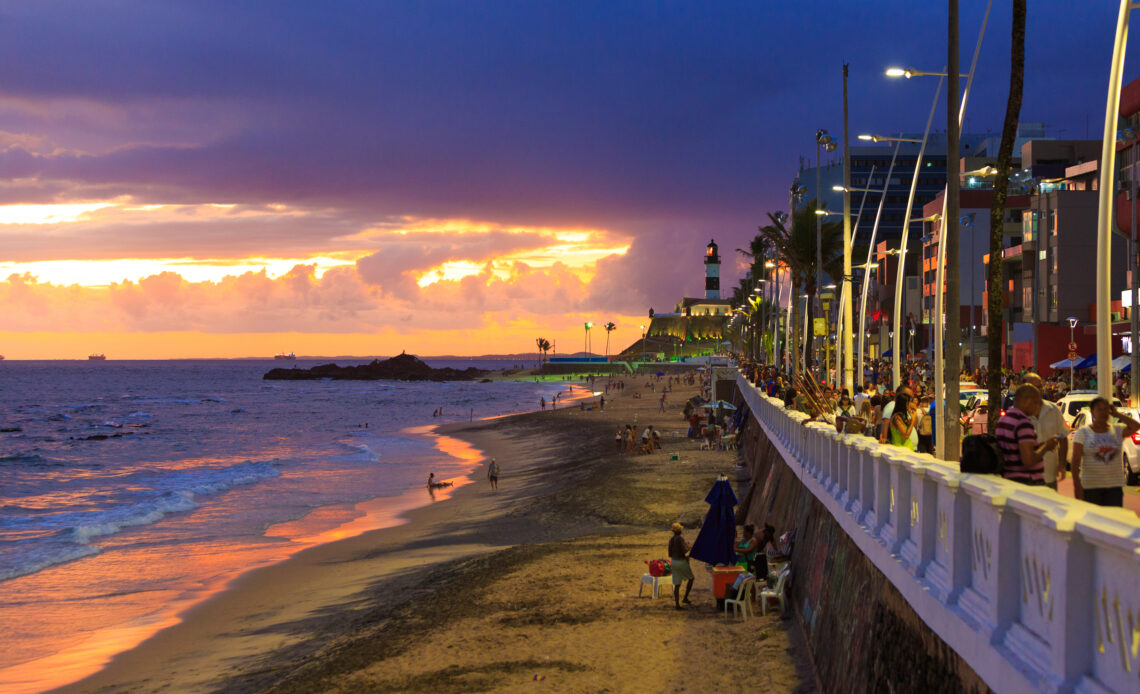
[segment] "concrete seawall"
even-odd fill
[[[790,610],[803,626],[821,688],[826,692],[892,692],[957,693],[990,691],[986,685],[961,657],[932,632],[874,564],[868,560],[790,468],[754,418],[749,418],[742,433],[742,456],[754,482],[741,504],[742,522],[773,525],[779,534],[794,527],[796,534],[789,594]]]

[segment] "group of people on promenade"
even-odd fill
[[[1029,370],[1002,374],[1011,391],[1005,398],[1003,412],[993,433],[1002,454],[1002,476],[1014,482],[1057,489],[1058,482],[1065,479],[1071,466],[1075,498],[1101,505],[1122,506],[1126,475],[1123,458],[1124,438],[1140,431],[1140,423],[1115,407],[1111,401],[1100,396],[1090,402],[1088,422],[1072,433],[1054,399],[1068,391],[1059,387],[1058,379],[1048,380]],[[829,421],[842,431],[874,437],[882,444],[898,446],[919,452],[936,453],[931,373],[920,362],[909,363],[904,382],[895,393],[868,379],[865,388],[853,397],[844,389],[837,394],[826,384],[820,385],[827,402],[836,402],[834,411],[820,412],[819,401],[796,391],[789,376],[772,367],[753,365],[744,367],[754,383],[770,396],[782,399],[785,407],[809,413],[809,421]],[[885,378],[890,364],[870,363],[867,370]],[[966,413],[962,434],[966,434],[973,413]],[[979,380],[988,376],[983,368],[973,375]]]

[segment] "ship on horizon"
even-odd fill
[[[288,353],[279,353],[274,356],[274,360],[283,360],[292,361],[296,360],[296,355],[292,352]]]
[[[106,356],[102,353],[97,353],[91,354],[87,357],[88,360],[99,361],[106,361]]]

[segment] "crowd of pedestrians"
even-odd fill
[[[1056,489],[1071,469],[1075,497],[1100,505],[1121,507],[1127,478],[1123,458],[1124,438],[1140,431],[1140,423],[1114,406],[1109,400],[1100,396],[1090,403],[1088,422],[1072,432],[1054,401],[1068,393],[1068,372],[1046,379],[1029,370],[1001,374],[1006,391],[993,439],[1001,455],[1000,474],[1013,482]],[[770,396],[783,400],[784,406],[810,414],[807,422],[823,421],[835,424],[838,430],[873,437],[881,443],[926,453],[936,453],[933,388],[930,367],[922,359],[906,363],[901,386],[895,392],[883,386],[892,378],[890,362],[869,361],[864,374],[866,386],[852,395],[844,389],[837,392],[827,383],[812,382],[813,395],[797,391],[789,374],[771,366],[753,365],[744,367],[754,384]],[[983,388],[989,375],[983,367],[971,375]],[[1125,395],[1129,385],[1126,377],[1113,384]],[[1085,378],[1078,385],[1095,387],[1095,382]],[[963,425],[962,436],[968,433],[968,422]]]

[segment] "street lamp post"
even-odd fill
[[[816,169],[816,207],[818,212],[823,209],[820,155],[821,148],[828,152],[833,152],[837,145],[835,138],[827,133],[827,129],[818,129],[816,135],[817,148]],[[816,251],[815,284],[817,297],[816,305],[812,307],[811,316],[815,317],[818,310],[818,294],[822,281],[822,217],[816,217]],[[814,345],[815,332],[813,324],[810,332],[812,345]]]
[[[1070,329],[1070,344],[1074,344],[1075,342],[1074,334],[1075,328],[1079,321],[1076,317],[1070,317],[1067,319]],[[1075,366],[1072,359],[1070,359],[1070,393],[1073,389],[1073,374]],[[1133,376],[1135,379],[1135,374]]]
[[[840,310],[842,325],[841,335],[842,349],[843,385],[849,394],[854,395],[852,313],[851,282],[852,267],[851,244],[853,234],[851,218],[850,191],[851,184],[850,177],[851,162],[850,155],[848,105],[848,63],[843,63],[843,184],[845,188],[843,198],[844,232],[843,263],[843,272]]]
[[[967,262],[970,268],[970,290],[969,341],[970,367],[971,371],[977,371],[977,366],[974,341],[975,335],[975,270],[976,260],[974,244],[975,239],[974,222],[974,212],[961,218],[962,225],[970,228],[969,236],[970,244],[970,255]]]
[[[852,192],[862,192],[859,209],[845,246],[845,276],[840,295],[840,304],[842,311],[840,318],[841,326],[853,328],[853,320],[852,309],[854,288],[852,284],[853,278],[849,255],[854,251],[854,241],[861,223],[867,195],[878,191],[867,188],[855,188],[846,184],[842,186],[833,186],[833,190],[844,192],[845,196]],[[854,346],[845,344],[842,357],[844,366],[843,379],[850,377],[850,381],[840,381],[840,374],[837,368],[836,381],[836,388],[846,387],[849,392],[854,392],[855,375],[853,369],[859,368],[858,381],[862,389],[862,346],[860,346],[859,366],[857,368],[854,361]],[[873,179],[876,169],[873,164],[867,179],[869,184]],[[884,189],[880,204],[880,211],[886,193]],[[874,229],[871,242],[873,247]],[[852,340],[854,335],[848,335]],[[852,347],[849,352],[846,347]],[[887,183],[889,186],[889,174]]]
[[[1111,364],[1111,264],[1112,204],[1115,191],[1115,139],[1118,123],[1120,94],[1132,0],[1120,0],[1112,60],[1109,75],[1104,127],[1102,139],[1102,152],[1098,166],[1100,172],[1099,185],[1096,282],[1097,374],[1098,394],[1109,399],[1112,395]]]
[[[952,380],[949,395],[945,391],[945,379],[943,354],[944,274],[948,246],[952,247],[951,258],[955,263],[954,274],[947,288],[951,294],[950,321],[952,330],[958,333],[960,297],[958,287],[958,229],[955,225],[947,235],[947,225],[943,222],[941,238],[938,245],[935,278],[934,352],[935,360],[935,393],[936,407],[935,426],[940,428],[935,434],[944,443],[939,446],[939,455],[944,459],[958,459],[958,438],[948,439],[945,432],[957,429],[958,409],[958,376],[960,368],[960,335],[953,334],[950,345]],[[957,225],[958,207],[957,153],[958,133],[962,127],[967,99],[971,88],[992,4],[989,0],[981,26],[965,88],[960,101],[956,121],[950,111],[952,104],[948,103],[948,137],[948,146],[952,145],[955,151],[948,153],[947,186],[944,192],[942,219],[953,218]],[[957,65],[957,3],[951,2],[952,13],[950,25],[952,45],[949,52],[951,63],[947,72],[961,78]],[[945,73],[922,73],[912,69],[900,70],[895,68],[887,71],[888,76],[908,78],[925,74],[940,75]],[[957,99],[957,78],[951,83],[952,99]],[[950,399],[950,412],[946,411],[947,394]],[[947,218],[948,204],[953,216]],[[952,172],[954,178],[952,187],[949,177]],[[954,157],[952,167],[949,158]]]
[[[896,142],[882,191],[872,230],[871,238],[868,247],[866,266],[870,267],[878,231],[897,155],[904,138],[898,137],[891,139]],[[859,368],[859,384],[862,389],[865,384],[865,374],[864,370],[865,358],[865,348],[867,340],[866,325],[866,315],[868,294],[870,283],[865,271],[860,308],[860,323],[859,327],[860,341],[858,358]],[[860,135],[858,139],[878,142],[877,136],[870,135]]]
[[[929,134],[944,79],[940,78],[932,103],[924,133],[916,160],[906,207],[899,251],[893,312],[892,327],[900,326],[903,289],[903,278],[910,223],[921,167]],[[901,381],[900,361],[898,357],[901,346],[897,340],[892,338],[892,386],[896,391]]]
[[[588,358],[590,353],[589,340],[590,330],[593,326],[593,322],[585,322],[584,325],[585,332],[584,339],[584,356]]]
[[[642,331],[643,361],[647,361],[646,331],[646,325],[640,325],[640,328]]]

